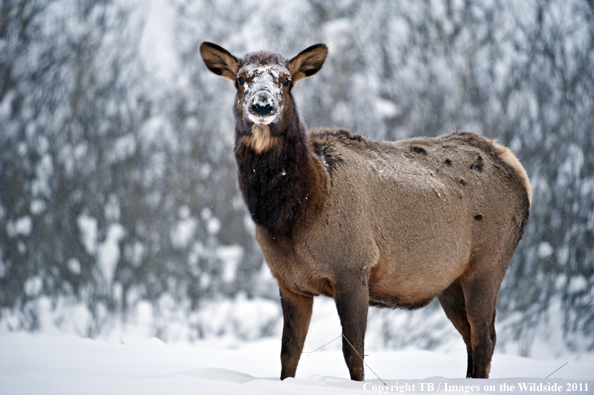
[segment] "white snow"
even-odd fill
[[[45,153],[39,162],[36,168],[36,178],[32,184],[31,188],[34,196],[38,196],[42,195],[47,197],[51,197],[51,189],[49,185],[49,180],[54,170],[52,156]],[[44,138],[39,138],[38,145],[39,151],[43,152],[47,150],[48,141]]]
[[[572,277],[571,276],[570,282],[567,288],[568,292],[573,293],[579,292],[582,291],[587,290],[587,287],[588,283],[586,277],[583,275],[576,275]]]
[[[212,211],[208,208],[204,208],[201,212],[201,216],[204,221],[206,221],[206,225],[207,229],[210,234],[217,234],[220,229],[221,225],[221,223],[217,218],[213,216]]]
[[[136,147],[136,142],[134,134],[128,134],[124,136],[117,139],[114,144],[113,150],[108,154],[110,162],[117,162],[125,159],[134,154]]]
[[[173,37],[174,25],[174,4],[165,0],[150,0],[148,3],[149,10],[140,45],[141,54],[145,61],[148,68],[154,70],[154,74],[163,81],[168,82],[172,81],[178,72],[179,68],[179,61]],[[147,7],[147,1],[137,2],[143,7]]]
[[[538,358],[527,358],[501,353],[503,348],[496,349],[489,380],[463,379],[466,371],[466,349],[459,335],[431,351],[416,349],[423,341],[405,334],[408,340],[391,350],[383,346],[376,326],[388,323],[410,332],[420,325],[432,331],[455,331],[451,324],[441,329],[437,321],[427,322],[415,313],[372,309],[366,339],[366,382],[351,382],[341,351],[340,325],[333,301],[327,298],[316,298],[311,323],[296,377],[280,382],[281,313],[279,304],[265,299],[248,299],[241,293],[233,300],[220,300],[205,304],[197,314],[178,316],[176,302],[170,297],[165,297],[155,307],[141,301],[136,315],[129,317],[126,324],[115,323],[95,341],[75,334],[84,334],[89,323],[90,313],[85,307],[64,304],[52,319],[49,312],[40,324],[41,332],[36,334],[17,332],[0,326],[0,394],[127,394],[287,394],[368,393],[504,393],[502,385],[512,386],[519,392],[519,384],[534,385],[562,385],[564,391],[570,383],[594,393],[594,355],[590,353],[564,354],[558,359],[551,358],[545,350]],[[205,338],[191,340],[185,332],[189,323],[202,329]],[[169,340],[167,344],[154,337],[154,325],[158,325]],[[383,319],[393,315],[408,320],[409,327]],[[52,309],[50,300],[43,297],[37,309],[48,312]],[[60,319],[65,325],[58,331],[53,323]],[[548,348],[546,343],[537,343],[534,348]],[[384,388],[376,374],[389,386]],[[385,312],[386,317],[379,317],[377,311]],[[269,337],[259,338],[268,330]],[[451,391],[461,388],[465,391]]]
[[[399,113],[398,108],[395,103],[389,100],[381,99],[381,98],[376,100],[375,105],[378,115],[384,118],[388,118],[393,117]]]
[[[494,355],[490,380],[477,380],[463,379],[466,358],[463,350],[446,353],[413,350],[369,353],[365,361],[389,387],[385,387],[368,368],[366,372],[367,382],[351,382],[341,352],[337,350],[321,351],[302,355],[296,377],[280,381],[280,339],[268,339],[242,343],[231,349],[213,341],[167,345],[156,339],[129,338],[125,335],[105,341],[96,341],[73,336],[58,336],[12,333],[0,335],[0,393],[4,395],[99,394],[289,394],[368,393],[503,393],[503,384],[519,392],[519,382],[527,385],[562,386],[563,390],[574,388],[594,392],[594,356],[571,361],[548,379],[543,378],[562,365],[561,361],[547,360],[541,361],[506,355]]]
[[[223,246],[218,248],[217,252],[219,256],[223,262],[223,271],[222,280],[225,282],[231,282],[235,280],[239,264],[243,255],[243,248],[239,245],[234,245],[232,246]]]
[[[78,217],[77,222],[82,235],[83,243],[86,249],[89,254],[94,254],[96,250],[97,244],[97,231],[98,223],[96,219],[85,214],[83,214]]]
[[[37,215],[41,213],[45,210],[46,206],[45,202],[40,199],[36,199],[31,202],[30,209],[31,213]]]
[[[195,218],[189,216],[189,214],[183,216],[180,212],[181,219],[172,230],[170,236],[173,247],[182,248],[188,247],[187,246],[194,236],[197,225],[197,222]]]
[[[554,250],[550,244],[551,243],[545,242],[541,242],[539,245],[537,255],[541,258],[546,258],[553,254]]]
[[[25,293],[29,296],[34,296],[38,295],[41,291],[42,290],[43,282],[40,276],[34,276],[27,279],[24,285],[25,291]]]
[[[81,273],[81,268],[80,263],[77,258],[72,258],[68,260],[67,264],[68,268],[73,274],[77,274],[77,275]]]
[[[10,237],[15,237],[13,236],[20,235],[27,236],[31,233],[32,227],[32,219],[28,216],[23,216],[15,221],[14,223],[8,221],[7,228],[7,232]]]
[[[347,18],[339,18],[341,19],[332,20],[325,23],[323,28],[324,34],[324,42],[331,48],[335,49],[336,51],[341,50],[346,50],[352,41],[353,22]]]
[[[175,150],[178,145],[178,139],[170,123],[166,118],[159,116],[155,116],[147,120],[142,127],[140,132],[141,138],[141,144],[145,147],[150,147],[154,145],[161,146],[168,146]]]
[[[557,184],[559,188],[565,188],[571,181],[580,177],[585,160],[584,154],[581,148],[574,144],[570,144],[568,148],[568,152],[567,159],[561,164],[558,175],[557,180]]]
[[[16,94],[14,90],[11,90],[5,93],[3,100],[0,103],[0,119],[4,120],[8,120],[9,119],[12,112],[12,103]]]
[[[103,274],[108,284],[112,283],[113,278],[120,256],[119,241],[125,236],[125,231],[122,225],[116,223],[111,225],[110,226],[108,231],[106,240],[100,244],[98,251],[98,259],[97,263]]]

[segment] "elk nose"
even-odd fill
[[[257,114],[261,116],[264,116],[272,112],[273,107],[272,106],[268,104],[262,105],[258,103],[254,103],[252,106],[252,110]]]

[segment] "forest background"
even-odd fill
[[[97,338],[136,324],[148,335],[170,341],[229,336],[246,339],[280,335],[282,316],[278,301],[278,291],[253,238],[253,227],[238,191],[233,153],[233,85],[210,74],[199,57],[198,46],[206,40],[218,43],[237,55],[264,49],[292,56],[311,44],[324,41],[330,49],[323,71],[293,89],[302,118],[308,127],[341,126],[371,138],[392,140],[418,136],[436,136],[458,129],[476,132],[510,147],[526,168],[535,194],[526,232],[512,261],[498,299],[498,337],[500,350],[531,356],[542,339],[553,355],[591,351],[594,347],[594,4],[593,0],[419,1],[260,1],[0,0],[0,331],[56,331]],[[416,312],[370,310],[368,335],[382,348],[437,348],[458,336],[436,302]]]

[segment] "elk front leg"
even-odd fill
[[[282,338],[281,359],[281,381],[288,377],[295,377],[297,367],[301,354],[306,336],[309,326],[312,312],[313,300],[313,296],[302,296],[280,286],[281,303],[284,321]]]
[[[356,285],[352,284],[350,286],[340,287],[337,291],[335,298],[337,309],[340,319],[343,332],[343,354],[352,380],[360,381],[364,381],[364,341],[366,329],[369,299],[368,288],[361,284]]]

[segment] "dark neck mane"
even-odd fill
[[[250,132],[240,130],[236,125],[236,141],[235,154],[238,167],[239,186],[253,221],[267,229],[271,236],[290,235],[295,225],[307,219],[309,215],[323,206],[327,193],[327,177],[319,159],[311,151],[305,127],[300,121],[296,111],[294,110],[292,120],[286,130],[278,138],[280,142],[264,152],[258,153],[241,138]]]

